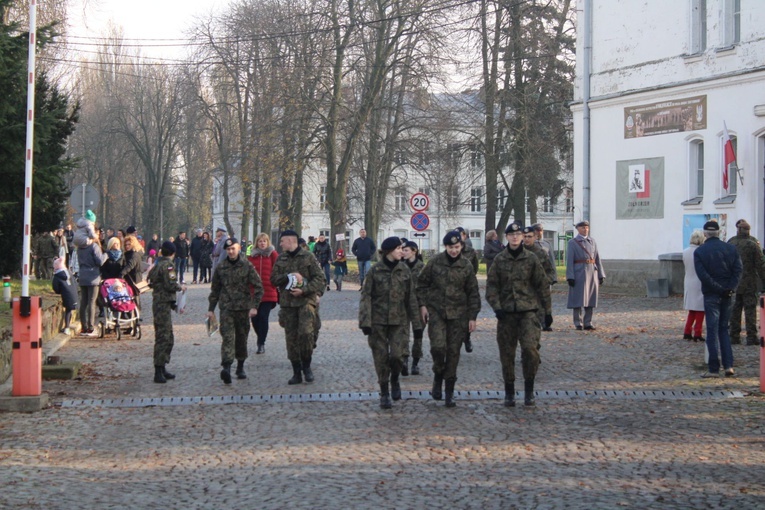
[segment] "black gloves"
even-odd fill
[[[505,318],[507,314],[507,312],[501,309],[497,309],[499,310],[494,310],[495,315],[498,320],[501,320]]]
[[[423,330],[421,329],[417,329],[413,331],[413,333],[414,339],[419,340],[421,340],[423,337]]]
[[[575,287],[575,280],[573,279],[568,279],[567,281],[569,286],[571,287]]]
[[[553,319],[552,315],[545,315],[545,328],[550,328],[553,323]]]
[[[361,327],[362,331],[365,336],[369,336],[371,333],[372,332],[371,327]]]
[[[603,285],[603,284],[605,280],[605,278],[599,278],[599,285]]]

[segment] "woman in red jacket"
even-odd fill
[[[274,264],[278,257],[275,248],[271,245],[269,236],[264,233],[260,233],[256,238],[254,247],[248,259],[255,268],[262,281],[264,289],[264,293],[256,316],[251,319],[253,328],[257,336],[257,349],[256,354],[261,354],[265,352],[265,343],[269,328],[269,316],[271,311],[276,305],[278,301],[278,294],[276,289],[271,282],[271,272]]]

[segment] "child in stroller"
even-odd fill
[[[106,304],[104,317],[99,329],[99,337],[103,337],[105,332],[116,331],[118,340],[121,338],[123,328],[128,328],[128,333],[140,339],[141,335],[139,322],[140,314],[132,289],[124,280],[117,278],[103,280],[99,293]]]

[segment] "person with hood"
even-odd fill
[[[278,301],[278,293],[271,281],[271,275],[273,267],[278,257],[278,253],[270,242],[270,237],[265,233],[260,233],[256,238],[254,247],[247,258],[253,266],[260,277],[263,287],[263,296],[258,307],[258,312],[256,316],[251,318],[252,325],[257,337],[257,349],[256,354],[263,354],[265,350],[265,344],[269,329],[269,318],[271,310],[275,308]]]
[[[53,291],[57,294],[61,295],[65,313],[65,322],[64,326],[60,331],[61,333],[70,334],[70,327],[72,311],[77,309],[78,303],[78,297],[76,288],[73,280],[66,268],[65,262],[65,258],[60,257],[53,260],[53,266],[54,272],[52,282]]]
[[[327,284],[326,290],[330,291],[330,263],[332,259],[332,253],[330,245],[324,235],[320,235],[313,247],[312,250],[324,273]]]

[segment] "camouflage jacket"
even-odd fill
[[[740,282],[736,290],[737,293],[745,293],[758,292],[760,289],[761,282],[765,277],[765,257],[756,240],[750,236],[737,235],[727,242],[735,247],[742,261],[743,270]]]
[[[550,285],[557,280],[557,274],[556,269],[552,266],[549,255],[542,247],[536,244],[530,246],[524,245],[524,249],[534,253],[539,258]]]
[[[405,261],[404,262],[410,270],[415,286],[415,294],[417,298],[418,309],[421,303],[419,296],[416,292],[417,282],[420,274],[425,266],[424,262],[417,258],[413,264]]]
[[[244,253],[240,253],[239,258],[233,263],[226,257],[219,263],[213,275],[208,307],[208,311],[214,311],[217,304],[222,311],[231,311],[257,309],[259,305],[264,292],[261,279],[254,267],[245,257]]]
[[[422,329],[416,294],[415,279],[405,263],[395,263],[392,267],[382,260],[374,265],[366,275],[362,291],[359,309],[359,328],[375,325],[408,325],[411,320],[414,330]]]
[[[174,264],[171,258],[165,257],[161,257],[148,274],[148,282],[153,291],[153,302],[158,303],[176,302],[176,293],[181,291],[181,285],[177,282],[177,278]]]
[[[478,274],[479,265],[479,261],[476,250],[472,246],[465,244],[462,252],[461,256],[470,262],[473,267],[474,274]]]
[[[322,295],[327,285],[326,279],[323,271],[313,254],[306,250],[299,248],[292,252],[284,252],[279,255],[272,269],[271,282],[277,288],[280,297],[279,301],[280,307],[301,307],[310,303],[315,304],[318,296]],[[294,296],[285,288],[288,283],[288,276],[292,273],[299,273],[303,278],[303,296]]]
[[[446,252],[441,252],[430,259],[421,272],[418,278],[416,292],[421,306],[427,306],[430,313],[436,313],[446,319],[458,319],[475,320],[481,308],[480,296],[476,277],[471,263],[461,256],[456,260],[451,262]]]
[[[503,250],[494,260],[487,277],[486,300],[493,310],[503,310],[510,313],[515,312],[536,311],[542,307],[547,315],[551,315],[551,298],[548,279],[545,273],[540,260],[536,255],[524,247],[517,258],[513,258],[508,249]]]
[[[35,253],[40,258],[54,258],[58,256],[59,250],[58,245],[55,238],[49,234],[44,233],[39,236]]]

